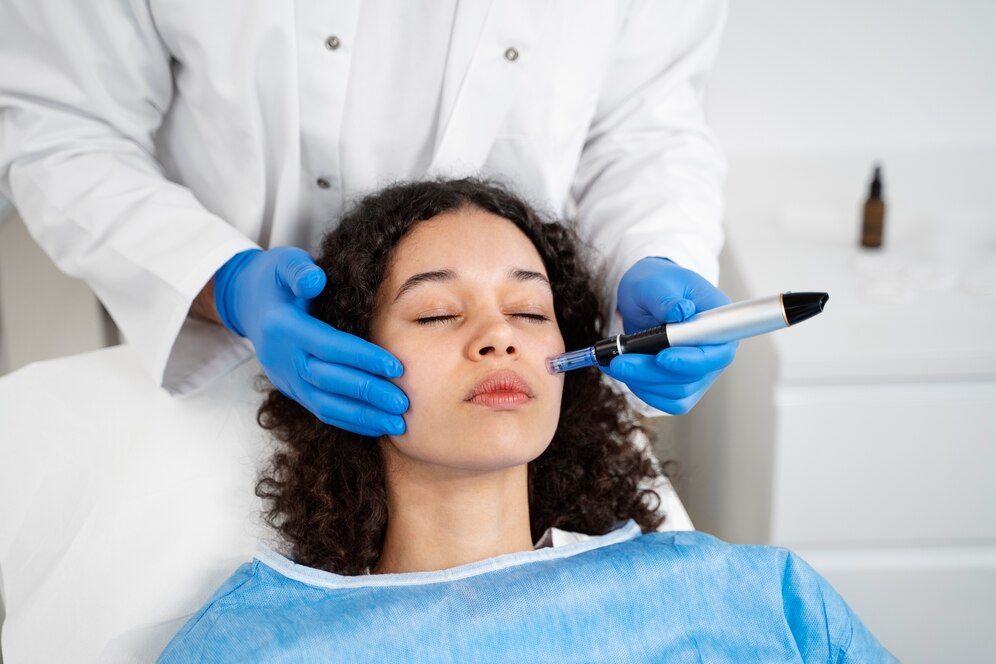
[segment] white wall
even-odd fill
[[[735,167],[737,156],[760,154],[996,146],[996,1],[986,0],[731,0],[726,32],[712,80],[709,115]]]
[[[726,188],[728,230],[752,230],[760,222],[773,221],[818,235],[855,237],[873,163],[884,164],[887,245],[926,234],[944,239],[951,223],[972,227],[979,242],[992,242],[988,229],[996,226],[996,187],[991,186],[996,168],[996,0],[836,0],[830,3],[798,0],[730,0],[726,30],[711,81],[707,112],[730,162]]]

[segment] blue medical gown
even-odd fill
[[[773,547],[732,545],[698,531],[643,534],[632,520],[608,534],[572,544],[506,555],[437,572],[354,576],[348,577],[298,565],[263,547],[252,562],[242,565],[180,630],[161,655],[159,662],[485,662],[494,661],[521,662],[888,662],[897,661],[877,641],[835,591],[809,565],[788,550]]]

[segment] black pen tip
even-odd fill
[[[796,293],[790,292],[782,294],[782,301],[787,322],[791,326],[814,316],[822,312],[830,294],[823,292],[804,292]]]

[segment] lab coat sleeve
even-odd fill
[[[62,271],[84,280],[99,297],[153,378],[175,393],[193,384],[189,375],[199,370],[189,358],[165,377],[167,363],[195,295],[231,255],[256,245],[226,222],[205,209],[188,189],[168,180],[154,155],[154,136],[173,97],[172,59],[157,31],[146,1],[82,2],[75,0],[6,0],[0,4],[0,191],[12,200],[33,237]],[[234,364],[250,352],[246,344],[216,326],[191,324],[187,326],[208,341],[201,344],[199,361],[211,364],[215,370]]]
[[[640,259],[649,256],[663,256],[716,284],[718,280],[718,256],[724,239],[722,185],[727,165],[712,132],[705,123],[703,108],[706,80],[715,56],[726,15],[726,0],[639,0],[630,4],[621,24],[612,59],[609,63],[572,188],[579,222],[588,239],[604,257],[608,328],[607,336],[624,331],[616,309],[616,291],[623,274]],[[663,415],[627,390],[630,403],[645,416]]]

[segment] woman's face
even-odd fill
[[[542,259],[526,235],[507,219],[469,206],[418,223],[394,249],[388,273],[381,284],[371,325],[371,340],[394,354],[405,366],[404,374],[393,381],[406,392],[410,402],[404,435],[382,437],[399,454],[422,462],[464,470],[491,470],[524,464],[540,455],[551,441],[558,424],[564,376],[547,373],[545,359],[566,350],[555,316],[552,294]],[[500,382],[493,385],[494,392],[469,399],[479,382],[498,372],[524,383],[527,394],[516,392]]]

